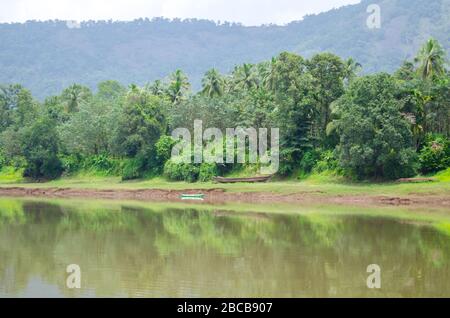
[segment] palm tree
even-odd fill
[[[422,47],[417,57],[416,56],[415,62],[419,64],[418,71],[423,80],[432,79],[445,73],[446,53],[441,46],[437,40],[430,38]]]
[[[345,76],[344,80],[347,85],[351,83],[358,75],[359,72],[361,71],[362,65],[354,60],[353,58],[350,58],[345,61]]]
[[[72,113],[78,111],[81,103],[87,100],[93,96],[89,88],[76,84],[74,84],[64,90],[62,94],[62,100],[64,101],[66,110],[68,113]]]
[[[252,64],[248,64],[244,63],[241,67],[236,67],[233,73],[234,78],[236,83],[236,87],[240,88],[251,89],[257,87],[258,87],[259,83],[258,84],[258,79],[254,70],[254,66]]]
[[[264,67],[262,71],[262,79],[264,87],[270,90],[274,90],[275,89],[276,81],[276,74],[275,70],[276,64],[276,58],[272,57],[271,61],[267,63]]]
[[[220,96],[223,94],[224,80],[216,69],[212,69],[207,72],[202,80],[202,84],[203,88],[202,93],[209,97]]]
[[[170,83],[168,89],[168,94],[174,104],[180,101],[185,95],[189,89],[190,85],[187,77],[181,70],[177,70],[171,75],[170,79]]]
[[[153,95],[160,96],[164,95],[165,89],[163,82],[160,80],[156,80],[151,84],[146,87],[146,89]]]

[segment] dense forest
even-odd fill
[[[450,2],[445,0],[364,0],[359,4],[347,6],[317,15],[310,15],[284,26],[270,25],[255,27],[246,27],[241,25],[200,20],[141,19],[129,22],[107,21],[86,21],[79,24],[69,24],[65,21],[55,21],[0,24],[0,84],[20,83],[28,88],[41,101],[48,96],[56,94],[73,83],[83,84],[93,90],[99,82],[114,79],[125,85],[133,83],[140,85],[163,77],[177,69],[181,69],[189,76],[193,90],[200,90],[203,74],[209,69],[214,68],[223,73],[231,72],[234,66],[243,63],[258,63],[287,50],[307,58],[321,52],[329,52],[346,59],[352,57],[363,65],[364,74],[384,71],[391,73],[399,67],[405,59],[412,59],[422,43],[431,37],[436,38],[446,51],[450,50]],[[380,4],[382,22],[381,29],[369,29],[366,24],[368,4]]]
[[[171,149],[177,141],[170,137],[171,130],[180,127],[192,128],[195,119],[202,119],[205,127],[216,127],[222,130],[229,127],[280,128],[280,176],[301,176],[311,173],[327,172],[353,179],[393,179],[437,172],[450,166],[450,74],[447,62],[447,53],[437,40],[431,38],[423,44],[414,59],[407,61],[392,74],[382,72],[363,76],[361,65],[352,58],[344,59],[330,53],[319,53],[308,59],[294,53],[283,52],[270,60],[259,63],[237,65],[229,75],[212,68],[203,75],[201,92],[194,92],[184,71],[177,70],[168,77],[140,86],[133,84],[126,87],[116,81],[110,80],[99,83],[95,93],[88,87],[78,84],[70,85],[58,95],[48,97],[42,102],[37,101],[29,90],[17,84],[0,86],[0,169],[19,172],[26,177],[38,180],[47,180],[86,171],[106,175],[120,175],[125,180],[163,175],[171,180],[206,181],[215,176],[240,171],[255,173],[258,164],[190,164],[176,163],[171,160]]]

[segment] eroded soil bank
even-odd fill
[[[302,192],[298,192],[290,194],[284,194],[269,192],[228,192],[221,188],[200,190],[198,189],[175,190],[155,189],[138,189],[134,190],[120,189],[86,189],[64,188],[35,188],[5,187],[0,189],[0,196],[13,196],[20,197],[24,196],[54,198],[87,198],[104,199],[127,200],[136,200],[162,202],[182,202],[181,194],[204,194],[204,203],[224,203],[231,202],[254,203],[288,203],[295,204],[312,203],[358,205],[387,205],[410,206],[445,207],[450,208],[450,196],[430,194],[411,194],[402,196],[358,195],[334,195],[323,193],[319,191]]]

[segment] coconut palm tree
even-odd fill
[[[262,72],[262,80],[264,87],[270,90],[274,90],[275,89],[276,81],[276,74],[275,70],[276,62],[277,61],[275,57],[272,57],[271,61],[265,64],[263,69]]]
[[[181,70],[176,70],[170,77],[170,81],[168,89],[168,94],[171,99],[173,103],[178,103],[186,94],[190,87],[190,84],[187,77]]]
[[[419,65],[418,70],[420,76],[425,80],[432,79],[445,73],[446,53],[441,46],[437,40],[430,38],[421,48],[418,55],[415,60]]]
[[[233,76],[235,80],[236,86],[238,88],[250,89],[258,87],[259,83],[256,72],[254,70],[254,65],[245,63],[242,66],[238,67],[237,66],[233,72]]]
[[[68,113],[72,113],[78,111],[81,103],[86,101],[92,97],[92,93],[89,88],[76,84],[74,84],[64,90],[61,97],[65,105],[65,108]]]
[[[220,96],[224,95],[223,94],[224,84],[224,80],[220,74],[216,69],[212,69],[207,72],[202,80],[202,84],[203,88],[202,93],[209,97]]]
[[[344,80],[347,85],[351,83],[358,75],[362,68],[362,65],[354,60],[353,58],[350,58],[345,61],[345,76]]]
[[[165,87],[164,83],[160,80],[156,80],[151,84],[146,87],[146,89],[153,95],[160,96],[164,95],[165,91]]]

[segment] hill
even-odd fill
[[[213,66],[223,72],[228,72],[237,64],[245,62],[257,62],[267,59],[285,50],[309,56],[316,52],[329,51],[344,57],[352,56],[364,66],[364,72],[391,71],[400,65],[404,60],[412,57],[423,42],[431,36],[437,38],[448,52],[450,45],[450,0],[382,0],[378,1],[366,1],[320,14],[307,16],[302,20],[283,26],[270,25],[257,27],[247,27],[237,24],[217,24],[211,21],[195,20],[139,19],[131,22],[87,21],[78,25],[60,21],[30,21],[26,23],[0,24],[0,83],[20,83],[32,90],[33,94],[41,98],[58,93],[65,87],[75,82],[94,87],[98,82],[109,79],[116,79],[125,84],[134,83],[141,84],[164,77],[176,69],[183,69],[189,76],[194,88],[199,88],[203,74]],[[381,8],[382,25],[380,29],[370,29],[366,26],[367,6],[377,2]]]

